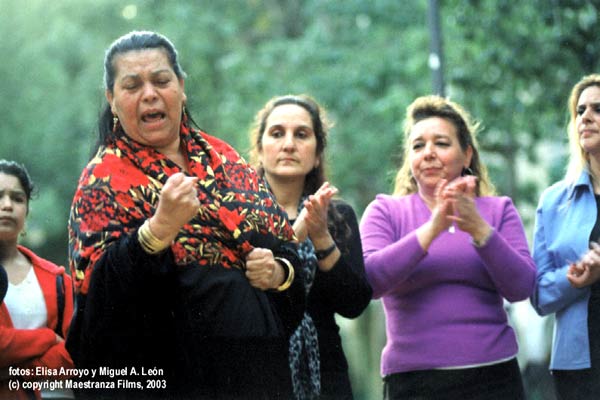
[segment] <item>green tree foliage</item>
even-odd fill
[[[518,204],[535,205],[541,188],[562,176],[567,151],[565,125],[567,117],[566,104],[571,86],[584,75],[598,70],[599,37],[595,25],[599,11],[591,2],[577,1],[551,1],[533,0],[525,2],[471,0],[473,1],[444,1],[445,26],[448,69],[449,94],[468,108],[484,125],[480,141],[499,191],[514,198]]]
[[[377,193],[390,191],[394,169],[399,165],[402,143],[401,126],[406,106],[417,96],[431,93],[427,1],[363,0],[230,0],[224,1],[122,0],[0,0],[0,53],[4,55],[0,70],[3,79],[0,100],[0,157],[24,162],[39,186],[39,197],[32,202],[25,244],[58,263],[66,264],[66,226],[70,204],[80,171],[88,160],[95,137],[96,118],[103,103],[102,70],[104,50],[118,36],[134,29],[157,30],[173,40],[179,51],[183,68],[189,74],[186,83],[190,111],[203,129],[230,142],[244,154],[249,147],[248,133],[254,114],[272,96],[291,93],[308,93],[324,104],[335,123],[331,135],[329,153],[330,177],[345,199],[355,206],[358,216]],[[470,110],[483,124],[479,142],[499,193],[513,196],[530,231],[534,208],[541,189],[562,176],[566,153],[565,121],[568,90],[583,74],[598,71],[600,56],[597,2],[578,0],[530,0],[519,2],[506,0],[440,1],[447,94]],[[342,320],[357,398],[380,398],[379,355],[383,342],[383,318],[379,302],[374,302],[358,322]]]

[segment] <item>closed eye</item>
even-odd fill
[[[130,91],[136,90],[140,85],[139,84],[135,82],[131,82],[123,85],[123,89]]]
[[[155,84],[162,87],[167,86],[170,82],[170,80],[157,80]]]

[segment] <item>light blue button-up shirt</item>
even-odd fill
[[[562,369],[567,370],[589,368],[591,364],[589,350],[588,325],[588,303],[591,291],[589,287],[578,289],[571,286],[566,277],[569,264],[578,260],[588,251],[590,235],[597,219],[597,208],[589,173],[585,170],[575,183],[571,184],[561,181],[546,189],[541,196],[536,215],[533,254],[537,267],[536,287],[531,300],[534,307],[540,315],[555,313],[556,319],[554,331],[550,369]]]

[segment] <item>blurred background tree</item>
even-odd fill
[[[292,93],[309,93],[325,105],[336,125],[331,134],[329,157],[330,176],[359,215],[378,192],[390,192],[393,174],[401,160],[401,126],[406,106],[417,96],[433,92],[429,67],[430,37],[427,21],[429,1],[364,0],[200,0],[183,2],[178,0],[0,0],[0,42],[2,86],[0,128],[0,157],[24,162],[38,185],[39,194],[32,204],[24,244],[57,263],[67,264],[66,226],[71,198],[94,141],[96,118],[103,103],[102,66],[104,50],[115,38],[129,31],[144,29],[162,32],[175,43],[188,76],[186,87],[190,109],[203,129],[228,141],[245,154],[249,146],[247,134],[254,114],[271,96]],[[443,43],[445,94],[462,104],[484,125],[479,138],[484,157],[499,193],[513,197],[531,237],[536,203],[542,189],[562,176],[567,152],[565,129],[567,96],[572,85],[583,75],[599,70],[598,1],[570,0],[446,0],[438,3]],[[354,322],[340,319],[357,399],[381,399],[379,357],[384,341],[384,320],[379,301],[374,301],[364,314]],[[536,393],[531,398],[548,398]]]

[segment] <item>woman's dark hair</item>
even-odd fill
[[[306,176],[303,191],[303,195],[309,195],[315,193],[326,180],[326,170],[324,153],[327,145],[327,139],[330,129],[333,125],[327,117],[326,111],[311,97],[304,94],[298,95],[287,95],[274,97],[269,100],[261,110],[256,114],[251,131],[251,146],[250,155],[252,164],[255,166],[260,176],[264,176],[264,168],[259,162],[259,156],[262,149],[262,141],[266,126],[267,119],[276,107],[290,104],[299,106],[306,110],[310,116],[313,127],[312,127],[317,141],[316,156],[319,161],[318,166],[313,168]],[[335,206],[329,207],[328,216],[328,222],[329,228],[334,237],[346,238],[350,233],[349,228],[337,210]]]
[[[27,199],[27,211],[29,211],[29,203],[34,192],[35,187],[31,178],[25,166],[17,162],[3,159],[0,159],[0,173],[16,177],[19,181],[26,195]]]
[[[116,56],[131,51],[154,49],[160,49],[164,50],[167,56],[169,63],[177,77],[182,80],[186,78],[186,74],[179,63],[177,50],[169,39],[162,35],[151,31],[133,31],[118,38],[109,46],[105,53],[104,62],[104,88],[112,93],[114,88],[116,71],[114,61]],[[107,141],[113,134],[112,130],[113,122],[113,114],[111,110],[110,104],[106,103],[101,112],[98,123],[98,140],[93,150],[92,155],[96,152],[99,147],[107,143]],[[188,113],[187,109],[183,109],[188,121],[194,122]]]

